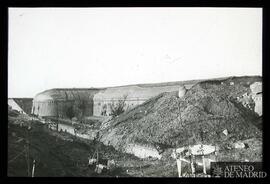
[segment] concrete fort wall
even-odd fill
[[[71,107],[75,102],[82,101],[86,102],[86,107],[84,113],[85,116],[107,116],[111,115],[111,111],[110,104],[117,104],[119,100],[125,100],[125,105],[124,110],[131,109],[138,105],[142,104],[150,98],[155,96],[161,93],[166,92],[178,91],[180,86],[184,86],[179,83],[173,82],[173,84],[158,84],[121,86],[117,87],[103,88],[84,88],[69,88],[53,89],[47,90],[36,95],[33,101],[32,112],[33,114],[44,117],[47,116],[55,117],[57,116],[66,118],[66,114],[67,108]],[[196,82],[190,82],[185,84],[184,83],[185,89],[191,88]]]
[[[140,86],[125,86],[109,88],[104,90],[102,90],[96,94],[95,95],[93,99],[93,115],[96,116],[107,116],[111,114],[111,111],[110,104],[117,104],[119,100],[125,100],[125,106],[124,108],[125,110],[133,108],[138,105],[142,104],[143,103],[149,99],[155,96],[165,92],[179,91],[180,89],[180,93],[181,97],[185,94],[186,90],[191,88],[193,84],[182,85],[176,84],[178,85],[158,86],[151,87],[147,86],[148,87]]]
[[[63,117],[67,117],[68,110],[66,109],[72,108],[73,112],[75,106],[79,107],[82,103],[84,107],[84,115],[87,116],[92,116],[93,114],[93,95],[99,90],[95,89],[50,89],[52,90],[47,90],[41,93],[37,94],[33,101],[32,112],[33,114],[44,117],[57,117],[55,116]]]
[[[101,100],[95,100],[93,104],[93,115],[96,116],[108,116],[112,113],[111,112],[110,104],[114,103],[114,104],[118,103],[118,100],[116,99],[103,99],[105,100],[99,99]],[[148,99],[127,99],[125,102],[126,106],[125,104],[124,110],[126,110],[134,108],[134,107],[143,103]]]
[[[75,102],[73,101],[75,100],[71,100],[67,101],[45,101],[41,102],[35,101],[33,102],[32,113],[39,116],[46,117],[44,116],[53,117],[57,117],[55,116],[63,117],[67,117],[67,110],[68,108],[72,108]],[[89,101],[84,104],[86,105],[85,112],[85,116],[92,116],[93,114],[93,102],[91,101]]]
[[[262,94],[256,94],[258,95],[254,95],[253,99],[255,103],[254,111],[260,116],[262,116]]]
[[[254,83],[250,85],[250,87],[252,94],[251,94],[252,96],[253,101],[254,99],[255,106],[254,110],[260,117],[262,114],[262,82],[254,82]]]
[[[55,117],[57,116],[62,117],[66,117],[66,114],[65,109],[67,109],[67,107],[71,107],[73,103],[73,101],[55,101],[49,100],[51,101],[43,101],[41,102],[37,101],[33,101],[32,113],[39,116],[46,117],[44,116]]]

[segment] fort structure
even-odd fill
[[[63,88],[59,88],[57,89],[53,89],[47,90],[36,95],[33,101],[32,112],[32,114],[43,117],[60,117],[64,118],[68,116],[70,112],[69,111],[70,108],[73,108],[74,104],[77,103],[84,106],[84,115],[87,116],[92,116],[93,114],[93,95],[99,91],[99,89],[93,88],[79,88],[73,89]]]
[[[124,102],[124,110],[129,110],[153,97],[165,92],[177,92],[178,97],[182,98],[191,87],[199,82],[205,81],[207,80],[191,80],[189,81],[182,81],[151,84],[138,84],[114,87],[98,88],[61,88],[46,90],[36,95],[33,101],[32,114],[43,117],[56,117],[65,118],[67,117],[72,118],[71,112],[74,108],[75,103],[79,108],[83,106],[82,110],[84,116],[111,116],[111,107],[115,104],[122,102]],[[250,86],[252,97],[255,103],[255,110],[260,116],[262,113],[262,89],[261,82],[253,82]],[[213,79],[214,81],[227,80],[226,78]],[[234,78],[235,81],[244,79],[238,78]],[[233,80],[229,78],[228,81]],[[227,84],[231,86],[231,83]]]
[[[260,82],[254,82],[254,83],[250,85],[252,99],[254,100],[255,104],[254,110],[260,117],[262,114],[262,83]]]
[[[184,96],[187,90],[186,90],[185,86],[180,86],[178,90],[178,97],[180,98]]]
[[[110,115],[111,113],[110,105],[113,104],[117,103],[122,100],[125,100],[125,105],[124,110],[130,109],[134,107],[143,103],[150,98],[155,96],[161,93],[168,92],[176,91],[179,89],[179,85],[173,85],[171,86],[147,87],[133,86],[129,86],[117,87],[109,88],[102,90],[96,94],[95,94],[93,99],[94,103],[94,115],[96,116],[105,115],[103,116]]]
[[[152,84],[141,84],[122,86],[117,87],[99,88],[80,88],[82,89],[74,88],[60,88],[47,90],[37,94],[33,100],[32,113],[38,116],[43,117],[57,117],[66,118],[69,113],[68,109],[73,108],[75,103],[83,103],[85,107],[84,110],[84,116],[107,116],[111,115],[111,110],[110,106],[117,103],[121,100],[125,102],[124,110],[130,109],[138,105],[143,103],[150,98],[162,93],[166,92],[179,91],[179,86],[181,90],[180,94],[181,93],[185,93],[186,89],[190,88],[196,83],[193,81],[185,81],[183,82],[175,82]]]

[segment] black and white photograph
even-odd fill
[[[185,178],[264,178],[268,174],[260,169],[263,161],[263,88],[262,71],[263,13],[262,8],[229,7],[63,7],[8,7],[8,92],[7,173],[8,177],[152,177]]]

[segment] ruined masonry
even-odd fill
[[[260,82],[254,82],[254,83],[250,85],[252,99],[253,99],[255,103],[255,107],[254,110],[260,117],[262,114],[262,83]]]

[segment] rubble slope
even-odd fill
[[[200,82],[187,91],[184,97],[180,98],[177,97],[177,92],[163,93],[150,99],[144,103],[128,111],[116,118],[106,123],[107,126],[101,132],[101,141],[120,149],[131,143],[135,143],[153,146],[160,149],[185,146],[189,144],[196,144],[200,143],[218,145],[224,144],[256,137],[261,137],[262,133],[260,129],[261,119],[251,110],[243,106],[236,98],[246,93],[250,93],[249,85],[256,81],[260,81],[261,77],[239,77],[237,78],[231,78],[221,81],[208,81]],[[227,136],[222,133],[226,128],[228,132]]]

